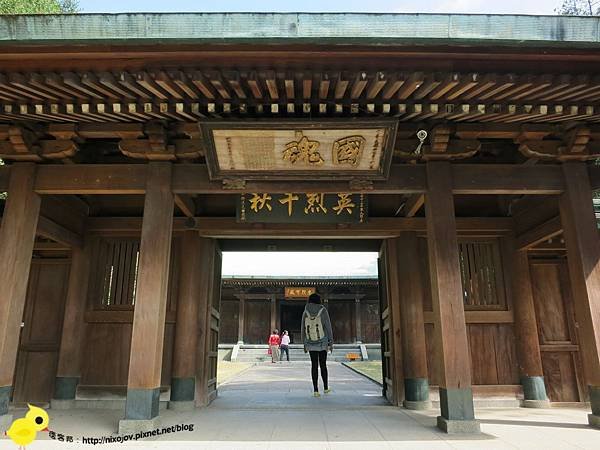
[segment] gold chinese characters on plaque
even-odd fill
[[[308,298],[312,294],[316,292],[316,287],[285,287],[285,298]]]
[[[396,131],[396,122],[387,120],[363,121],[326,122],[291,121],[263,122],[205,122],[201,124],[206,146],[206,156],[211,178],[216,179],[235,177],[244,179],[293,178],[299,179],[322,178],[351,179],[361,178],[374,179],[386,179],[389,170]]]

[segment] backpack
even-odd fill
[[[305,310],[305,334],[307,342],[319,342],[326,336],[321,317],[322,312],[325,308],[322,307],[315,316],[311,316],[309,312]]]

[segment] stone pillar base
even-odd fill
[[[195,403],[192,399],[192,401],[169,401],[168,408],[168,409],[176,411],[191,411],[195,409]]]
[[[13,415],[11,414],[3,414],[1,415],[0,416],[0,436],[4,436],[4,432],[8,430],[8,429],[12,423],[13,419]]]
[[[403,401],[403,405],[406,409],[413,410],[427,410],[432,408],[432,404],[430,400],[422,401],[413,401],[405,400]]]
[[[160,427],[160,423],[159,416],[151,419],[123,419],[119,421],[118,434],[122,435],[127,434],[134,434],[140,432],[148,432],[156,429]]]
[[[480,422],[477,420],[449,420],[442,416],[437,416],[437,427],[443,431],[449,434],[476,434],[481,432],[480,427]]]
[[[525,408],[550,408],[551,406],[550,401],[548,400],[529,400],[525,399],[524,401],[523,399],[521,406]]]
[[[76,405],[76,400],[74,399],[51,399],[50,403],[50,407],[51,409],[60,410],[64,410],[75,409]]]
[[[600,429],[600,416],[592,414],[588,414],[588,421],[590,426]]]

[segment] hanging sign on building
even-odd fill
[[[360,179],[378,180],[387,179],[392,158],[397,126],[397,121],[388,119],[371,120],[288,120],[260,121],[205,121],[200,124],[206,150],[206,159],[211,179],[237,178],[245,180],[260,179]]]
[[[237,206],[237,221],[243,223],[365,223],[367,219],[367,196],[363,194],[340,193],[336,194],[312,193],[287,193],[281,194],[259,193],[241,194]]]
[[[308,298],[312,294],[316,292],[316,287],[285,287],[285,298]]]

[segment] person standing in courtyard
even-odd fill
[[[285,352],[287,359],[288,363],[290,361],[289,354],[289,350],[290,338],[287,330],[284,330],[282,335],[281,338],[281,343],[280,347],[281,351],[281,360],[283,359],[283,355]]]
[[[268,343],[271,354],[272,359],[272,363],[275,363],[280,360],[279,356],[280,350],[279,351],[280,341],[280,337],[277,329],[275,329],[270,336],[269,339]]]
[[[320,368],[324,389],[324,393],[327,394],[331,391],[328,384],[327,357],[327,351],[332,351],[333,347],[333,336],[330,318],[327,310],[321,303],[321,298],[318,294],[314,293],[310,295],[302,317],[301,332],[302,340],[304,344],[304,351],[309,353],[311,361],[311,373],[315,398],[319,397],[318,382],[318,370]]]

